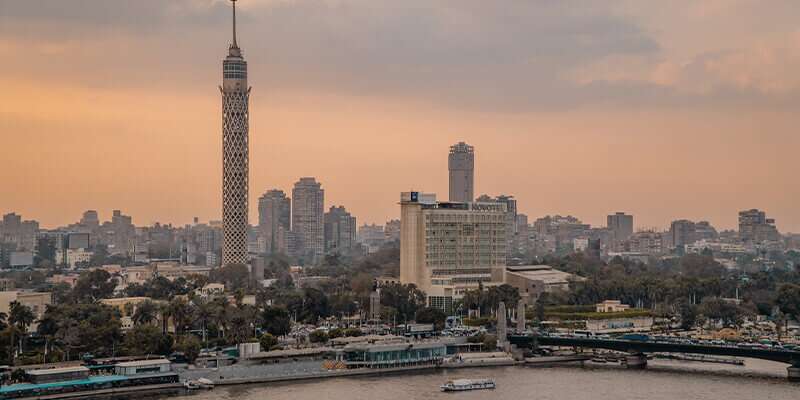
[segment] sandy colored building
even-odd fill
[[[38,326],[38,320],[43,317],[48,305],[52,304],[52,293],[48,292],[14,291],[2,291],[0,294],[0,312],[10,315],[11,302],[16,301],[30,308],[35,316],[35,320],[28,328],[29,332],[35,331]]]

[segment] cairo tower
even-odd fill
[[[247,64],[236,41],[236,25],[235,0],[233,0],[233,39],[227,56],[223,61],[223,83],[220,89],[222,96],[223,182],[223,232],[222,265],[237,264],[244,264],[248,263],[247,240],[248,219],[249,129],[249,97],[250,89],[247,84]]]

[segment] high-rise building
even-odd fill
[[[387,241],[399,241],[400,237],[400,229],[401,225],[400,220],[396,219],[386,221],[384,233]]]
[[[752,209],[739,212],[739,237],[742,242],[751,244],[760,243],[767,241],[779,241],[780,235],[775,226],[775,219],[767,218],[765,212],[757,209]]]
[[[248,260],[248,235],[249,145],[249,99],[250,89],[247,83],[247,64],[237,43],[236,32],[235,0],[233,0],[233,36],[228,55],[223,61],[223,83],[220,88],[222,99],[223,189],[223,237],[222,264],[246,264]]]
[[[513,196],[505,195],[500,195],[494,198],[493,198],[485,194],[478,197],[475,201],[478,202],[492,202],[501,203],[506,205],[506,227],[507,257],[511,258],[514,254],[516,250],[515,244],[514,246],[517,233],[517,202]]]
[[[302,177],[294,186],[292,193],[292,230],[294,234],[296,252],[295,256],[303,259],[303,261],[312,263],[318,261],[324,253],[324,191],[314,177]]]
[[[265,249],[266,253],[288,253],[287,242],[291,224],[291,201],[282,190],[273,189],[266,192],[259,200],[258,206],[259,216],[259,235],[265,240]]]
[[[348,250],[355,246],[356,242],[356,218],[349,213],[343,206],[331,206],[328,212],[324,214],[324,230],[325,252],[343,252]]]
[[[687,245],[692,244],[697,240],[695,232],[696,232],[696,225],[694,222],[687,220],[676,220],[671,223],[669,234],[669,243],[672,248],[682,248]]]
[[[10,213],[3,216],[2,222],[0,222],[0,243],[5,243],[11,245],[16,251],[35,251],[36,239],[39,229],[39,223],[33,220],[27,221],[23,221],[20,215],[14,213]]]
[[[612,233],[613,240],[618,243],[628,239],[633,233],[633,215],[628,215],[622,212],[618,212],[607,216],[607,227]]]
[[[98,214],[96,210],[88,210],[84,212],[80,221],[80,225],[84,226],[90,230],[98,229],[100,223]]]
[[[506,260],[506,204],[494,202],[487,203],[473,202],[464,203],[437,202],[434,195],[428,195],[417,192],[403,192],[401,198],[400,281],[405,284],[414,284],[428,294],[428,305],[449,311],[453,300],[462,297],[465,290],[483,285],[502,284]]]
[[[449,178],[449,202],[472,202],[474,199],[474,147],[462,142],[460,142],[450,147],[448,160]]]

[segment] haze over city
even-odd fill
[[[532,398],[670,400],[688,398],[735,400],[796,398],[800,380],[800,193],[797,164],[800,93],[800,3],[793,0],[595,0],[405,0],[0,0],[0,335],[0,400],[142,398],[165,399],[192,394],[197,400],[450,399],[450,392],[490,390],[492,400]]]
[[[462,139],[475,147],[475,194],[514,194],[521,211],[533,217],[551,214],[574,215],[593,225],[603,225],[607,214],[621,210],[636,215],[636,227],[668,228],[673,219],[709,220],[719,228],[736,228],[738,211],[753,208],[766,210],[782,232],[800,231],[796,158],[800,51],[797,1],[698,1],[510,2],[502,7],[479,1],[251,1],[240,4],[240,44],[250,65],[250,215],[253,222],[260,194],[273,187],[289,191],[300,176],[315,176],[326,191],[326,205],[343,204],[362,222],[382,223],[399,216],[398,192],[411,189],[442,194],[447,193],[447,148]],[[15,211],[50,228],[73,223],[85,209],[95,209],[107,220],[113,209],[123,209],[138,224],[221,219],[221,154],[218,81],[220,52],[229,42],[225,1],[195,0],[116,2],[83,0],[79,1],[0,1],[0,102],[1,212]]]

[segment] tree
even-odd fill
[[[276,337],[269,333],[264,333],[259,340],[262,351],[269,351],[274,348],[278,345],[278,341]]]
[[[100,269],[95,269],[88,272],[84,272],[78,279],[72,292],[76,302],[87,303],[95,302],[101,299],[108,298],[112,296],[117,283],[111,279],[111,275],[107,271]]]
[[[246,265],[240,264],[230,264],[213,271],[211,275],[211,281],[217,282],[225,284],[226,288],[231,291],[235,291],[239,289],[245,289],[249,287],[250,279],[250,273]]]
[[[691,305],[688,301],[684,300],[678,303],[678,312],[679,312],[681,328],[687,330],[694,328],[697,323],[697,306]]]
[[[263,323],[262,328],[269,333],[275,336],[279,337],[287,335],[290,331],[291,327],[290,317],[288,312],[285,308],[279,307],[269,306],[264,309],[262,316]]]
[[[8,320],[11,325],[15,328],[18,339],[18,353],[22,354],[23,348],[23,343],[25,335],[29,326],[35,321],[36,317],[32,310],[27,306],[22,304],[15,300],[11,302],[9,306],[10,308]]]
[[[234,309],[230,320],[232,339],[237,343],[241,343],[254,336],[254,330],[257,314],[257,310],[252,306],[246,305]]]
[[[416,315],[416,322],[421,323],[428,323],[433,324],[436,330],[440,330],[444,329],[445,324],[447,316],[443,311],[437,308],[430,307],[426,307],[419,310]]]
[[[700,310],[703,315],[712,320],[721,322],[725,326],[730,326],[737,327],[741,325],[745,316],[748,314],[748,311],[734,303],[720,298],[712,298],[711,297],[703,299],[703,300],[699,307]]]
[[[175,327],[176,334],[180,335],[182,330],[191,324],[193,310],[190,304],[185,299],[176,297],[171,301],[169,303],[166,311],[168,316],[171,317]]]
[[[149,300],[139,303],[134,312],[132,316],[132,319],[135,325],[147,325],[157,320],[159,311],[159,308],[156,304]]]
[[[326,343],[329,339],[328,335],[325,331],[317,329],[319,330],[317,330],[312,331],[309,335],[309,341],[312,343]]]
[[[190,363],[193,363],[197,358],[201,350],[201,344],[199,340],[196,336],[190,335],[185,335],[178,340],[175,346],[175,350],[183,354]]]
[[[309,323],[316,324],[320,318],[324,318],[330,315],[330,307],[328,297],[322,291],[312,288],[306,288],[303,292],[303,303],[301,316],[299,318]]]
[[[53,321],[48,323],[55,324],[54,342],[64,350],[66,360],[70,359],[71,354],[91,353],[97,356],[114,356],[116,342],[118,343],[121,336],[121,325],[119,312],[116,308],[96,303],[87,304],[63,304],[49,306],[45,312],[44,319]]]
[[[194,301],[196,309],[196,315],[197,321],[201,323],[202,337],[203,345],[207,347],[207,335],[208,325],[210,321],[214,318],[214,304],[210,302],[206,301],[202,299],[197,299]]]
[[[790,284],[784,284],[779,287],[776,297],[776,304],[784,314],[790,315],[796,319],[800,318],[800,285]]]
[[[169,355],[172,351],[173,342],[172,337],[168,335],[164,335],[158,327],[151,325],[137,325],[125,334],[123,346],[126,353],[132,355],[149,355],[154,354],[165,355]]]
[[[390,284],[381,288],[381,305],[391,307],[397,311],[398,317],[406,321],[411,320],[415,317],[417,310],[424,306],[426,298],[425,293],[420,290],[413,284]]]

